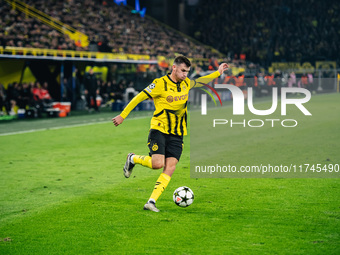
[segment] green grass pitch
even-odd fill
[[[56,119],[17,122],[0,125],[0,133],[17,132],[21,129],[43,129],[35,132],[0,136],[0,254],[195,254],[340,254],[340,179],[278,179],[227,178],[197,179],[190,178],[190,147],[189,136],[185,138],[184,153],[169,185],[157,202],[160,213],[142,210],[161,171],[136,166],[130,179],[124,179],[122,168],[128,152],[147,154],[146,142],[151,113],[134,113],[118,128],[109,122],[116,113],[105,113]],[[327,122],[314,121],[308,129],[288,132],[300,142],[310,138],[310,132],[314,130],[320,134],[320,129],[333,137],[334,142],[329,149],[328,141],[319,145],[326,151],[335,151],[330,157],[333,163],[340,163],[339,145],[340,123],[339,94],[314,96],[308,105],[312,110],[313,116],[320,114],[326,109],[335,109],[338,114],[332,115]],[[173,203],[172,194],[175,189],[184,185],[190,187],[195,193],[195,202],[189,208],[180,208]],[[230,134],[229,144],[237,143],[232,137],[244,144],[241,150],[247,153],[247,145],[251,145],[248,134],[254,142],[265,146],[263,136],[254,136],[251,132],[238,135],[239,130],[227,129]],[[321,153],[322,149],[309,146],[302,147],[311,156],[315,153]],[[292,154],[290,160],[299,160],[299,154]],[[53,129],[68,124],[77,126],[67,128]],[[90,122],[94,125],[76,125]],[[279,136],[282,129],[272,129],[277,131]]]

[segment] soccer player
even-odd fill
[[[160,212],[156,206],[156,202],[169,183],[182,153],[183,147],[183,136],[187,134],[187,103],[189,90],[194,87],[202,86],[202,83],[206,83],[218,77],[229,68],[225,62],[219,66],[218,70],[208,75],[195,80],[190,80],[187,76],[190,70],[191,62],[184,56],[179,56],[175,58],[172,68],[172,72],[167,75],[156,79],[140,93],[134,97],[120,114],[112,119],[115,126],[122,124],[124,120],[133,109],[141,102],[149,98],[154,100],[155,111],[151,121],[151,125],[148,138],[149,156],[143,155],[136,155],[133,153],[129,153],[123,169],[125,177],[129,178],[135,165],[138,164],[153,169],[158,169],[163,168],[163,171],[156,182],[154,189],[148,201],[144,206],[144,210],[150,210],[156,212]]]

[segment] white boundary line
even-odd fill
[[[56,127],[46,128],[38,129],[34,129],[21,131],[4,133],[0,133],[0,137],[2,136],[6,136],[13,135],[30,133],[42,131],[51,130],[56,130],[60,129],[77,127],[93,125],[98,124],[110,123],[112,121],[100,121],[98,122],[86,123],[80,124],[68,125]],[[152,116],[143,116],[141,117],[130,118],[126,120],[125,121],[140,119],[147,118],[152,118]],[[200,111],[201,111],[201,108],[199,107],[195,109],[192,109],[191,107],[190,111],[195,111],[193,112]],[[214,107],[210,109],[208,110],[217,110],[221,108],[219,107]],[[271,101],[269,100],[266,100],[262,101],[257,103],[265,103]],[[231,107],[233,106],[232,104],[230,105],[222,106],[222,108],[227,107]]]
[[[7,136],[21,134],[31,133],[43,131],[52,130],[57,130],[66,128],[70,128],[86,126],[98,124],[104,124],[113,123],[110,121],[101,121],[97,122],[85,123],[80,124],[68,125],[56,127],[47,128],[35,129],[20,131],[4,133],[0,134],[0,136]],[[146,118],[150,118],[150,116],[144,116],[142,117],[131,118],[126,120],[124,121],[127,121],[141,119]]]

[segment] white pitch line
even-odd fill
[[[111,121],[99,121],[101,122],[84,123],[80,124],[68,125],[56,127],[47,128],[35,129],[21,131],[4,133],[0,134],[0,136],[6,136],[13,135],[30,133],[42,131],[53,130],[57,130],[67,128],[71,128],[85,126],[93,125],[98,124],[111,123]],[[141,119],[146,118],[150,118],[150,116],[143,116],[145,117],[140,117],[132,118],[125,120],[125,121]]]
[[[50,130],[56,130],[65,128],[69,128],[85,126],[97,124],[109,123],[111,121],[99,121],[101,122],[86,123],[80,124],[68,125],[56,127],[46,128],[38,129],[34,129],[21,131],[4,133],[0,134],[0,136],[6,136],[19,134],[23,134],[36,132]],[[141,117],[130,118],[126,120],[125,121],[140,119],[146,118],[150,118],[153,116],[143,116]],[[199,111],[202,109],[199,107],[195,109],[190,109],[190,111],[195,111],[193,112]],[[208,110],[217,110],[221,108],[217,107],[216,108],[212,108]],[[222,106],[225,107],[232,107],[232,105],[228,105],[226,106]],[[267,102],[267,100],[263,100],[265,101],[259,102],[262,103]]]

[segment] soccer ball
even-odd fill
[[[173,198],[173,202],[174,200],[175,204],[181,207],[186,207],[192,204],[194,199],[194,195],[193,191],[189,188],[185,186],[183,186],[178,188],[174,191]]]

